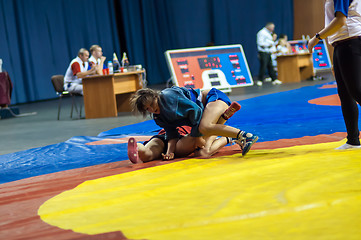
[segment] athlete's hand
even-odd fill
[[[319,38],[318,40],[315,36],[311,38],[308,43],[308,49],[311,54],[313,51],[314,46],[316,46],[319,41]]]
[[[162,152],[162,156],[163,160],[173,160],[174,158],[174,153],[169,153],[163,154]]]

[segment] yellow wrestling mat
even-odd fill
[[[93,234],[120,231],[130,239],[169,240],[200,239],[198,240],[279,239],[291,240],[300,239],[361,239],[360,219],[361,215],[361,150],[336,151],[332,149],[343,144],[343,141],[270,150],[251,150],[244,159],[241,154],[209,159],[191,159],[84,182],[75,188],[60,194],[44,203],[39,209],[38,213],[43,221],[63,229],[70,229],[78,233]]]

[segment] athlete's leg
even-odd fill
[[[195,151],[195,156],[209,157],[219,151],[219,150],[230,142],[230,139],[226,137],[221,137],[217,139],[213,139],[217,137],[213,136],[212,136],[208,138],[206,142],[206,147],[208,142],[211,145],[207,148],[200,149]]]
[[[185,157],[192,153],[196,150],[195,145],[195,137],[192,137],[188,135],[181,138],[180,138],[176,144],[175,155],[177,157]]]
[[[241,106],[240,104],[236,102],[232,102],[231,104],[225,111],[221,116],[220,121],[222,117],[225,121],[223,121],[223,123],[226,121],[234,115],[234,113],[238,111],[239,109],[240,111]],[[216,123],[221,123],[222,125],[222,122],[219,121]]]
[[[223,113],[228,107],[226,103],[220,100],[216,100],[216,101],[208,103],[206,106],[199,126],[199,130],[206,138],[211,135],[230,137],[234,139],[239,144],[242,149],[242,153],[243,155],[247,154],[251,147],[258,139],[258,137],[250,133],[245,132],[233,127],[221,124],[216,124]]]
[[[161,139],[154,137],[144,145],[136,142],[135,138],[130,138],[128,141],[128,156],[130,161],[135,164],[138,163],[151,161],[152,160],[161,158],[161,154],[164,150],[165,145],[162,139]]]
[[[203,112],[202,118],[199,127],[199,131],[206,137],[211,136],[209,135],[222,136],[236,138],[240,130],[236,128],[229,126],[217,123],[218,121],[222,122],[222,120],[220,120],[221,116],[228,107],[228,106],[225,102],[220,100],[217,100],[213,102],[209,102],[206,106]]]
[[[139,158],[144,162],[152,161],[153,160],[157,159],[161,159],[161,154],[164,150],[164,148],[165,144],[164,144],[163,140],[162,140],[158,138],[152,138],[149,142],[145,143],[147,144],[145,145],[138,143],[138,150]]]

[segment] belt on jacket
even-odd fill
[[[333,47],[335,47],[350,40],[359,38],[360,40],[361,38],[361,36],[355,36],[345,39],[337,41],[333,43],[332,44]]]

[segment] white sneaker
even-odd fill
[[[272,78],[270,77],[268,77],[263,80],[266,82],[271,82],[272,80]]]
[[[263,82],[261,81],[257,81],[256,84],[258,86],[262,86],[263,84]]]
[[[279,80],[277,79],[273,81],[272,84],[275,85],[280,85],[283,83]]]
[[[339,150],[354,149],[361,149],[361,146],[359,145],[352,145],[345,143],[345,144],[337,148],[335,148],[335,150]]]

